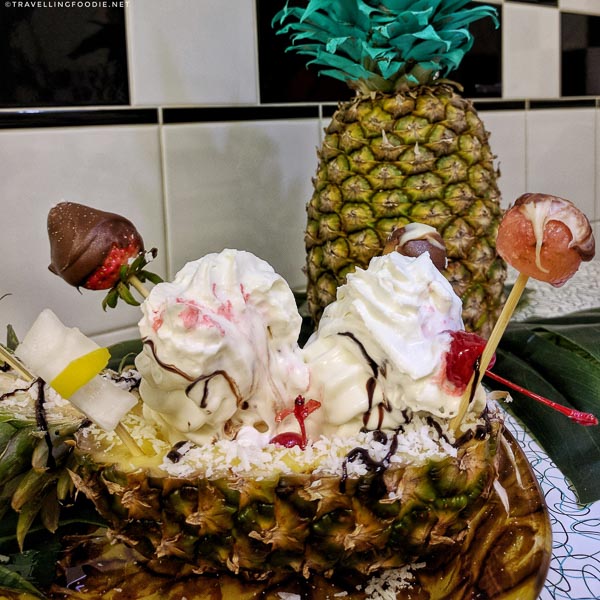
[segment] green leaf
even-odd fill
[[[563,395],[569,398],[570,404],[578,410],[592,412],[600,410],[600,365],[596,362],[590,362],[576,353],[561,347],[538,332],[516,336],[509,335],[510,339],[503,342],[503,347],[516,354],[545,376],[547,381],[561,391]]]
[[[497,350],[497,361],[493,371],[531,391],[571,408],[600,416],[600,309],[592,309],[555,318],[532,318],[526,321],[510,323]],[[576,490],[580,501],[586,503],[600,499],[600,426],[585,427],[570,420],[565,416],[523,395],[510,391],[514,401],[507,408],[526,424],[564,475],[570,479]],[[495,389],[502,389],[501,384],[489,384]]]
[[[444,76],[457,67],[472,45],[473,39],[468,27],[472,22],[490,16],[498,27],[497,9],[488,5],[471,5],[470,0],[382,0],[378,2],[368,2],[364,0],[310,0],[305,8],[286,6],[276,14],[272,22],[278,34],[290,36],[292,44],[288,49],[314,57],[311,62],[322,67],[320,72],[342,80],[360,81],[366,88],[379,89],[382,79],[388,82],[384,89],[394,89],[396,82],[413,79],[409,74],[414,62],[428,66],[422,73],[424,77],[432,77],[439,72]]]
[[[556,343],[574,350],[578,349],[585,354],[587,354],[600,364],[600,324],[589,324],[583,328],[577,324],[560,324],[554,325],[550,324],[543,327],[544,330],[556,337]]]
[[[140,338],[117,343],[108,347],[111,357],[108,364],[108,368],[112,369],[118,372],[122,371],[123,364],[125,360],[129,360],[133,361],[133,358],[142,351],[143,344]]]
[[[7,327],[7,339],[6,346],[9,350],[14,351],[17,347],[19,343],[19,340],[14,329],[12,325],[8,324]]]
[[[145,270],[141,270],[143,271],[139,271],[138,276],[142,282],[147,280],[154,284],[162,283],[164,279],[157,274]]]
[[[118,292],[116,288],[112,288],[105,297],[102,302],[102,307],[104,311],[108,307],[115,308],[117,304],[119,296]]]
[[[600,500],[600,427],[583,427],[550,408],[531,399],[517,392],[511,391],[512,403],[504,403],[505,408],[525,423],[556,465],[572,483],[582,504]],[[566,406],[573,407],[569,400],[538,371],[523,360],[511,354],[499,349],[497,353],[497,361],[493,371],[530,390]],[[486,384],[495,389],[503,389],[501,385],[486,378]]]
[[[121,282],[117,285],[117,291],[120,298],[124,300],[128,304],[135,306],[139,306],[140,303],[138,302],[131,292],[128,286],[125,283]]]
[[[46,597],[32,584],[25,578],[8,567],[0,564],[0,589],[3,588],[19,592],[26,592],[40,598]]]
[[[30,462],[32,453],[38,440],[32,433],[30,428],[25,427],[21,429],[18,429],[8,442],[6,446],[0,455],[0,486],[4,484],[22,471]]]

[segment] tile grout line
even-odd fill
[[[530,103],[530,99],[525,99],[524,118],[524,167],[525,189],[526,192],[529,191],[529,171],[528,164],[529,162],[528,158],[529,144],[529,123]]]
[[[170,281],[172,278],[170,238],[170,226],[169,211],[167,175],[166,160],[165,135],[163,115],[163,107],[158,107],[158,136],[160,163],[160,169],[162,202],[163,231],[164,241],[165,273],[166,280]]]

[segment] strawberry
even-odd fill
[[[82,287],[91,290],[106,290],[111,288],[118,283],[120,276],[121,268],[128,264],[129,260],[135,258],[142,250],[136,240],[125,247],[120,247],[115,243],[111,248],[103,263],[87,278]]]
[[[132,281],[143,282],[147,279],[157,284],[162,278],[143,269],[148,261],[141,236],[131,221],[120,215],[103,211],[77,203],[61,202],[52,208],[48,215],[48,231],[51,253],[50,271],[64,279],[70,285],[92,290],[109,290],[103,302],[103,307],[115,307],[119,298],[134,306],[139,304],[130,292],[129,287]],[[154,249],[148,253],[152,259],[156,256],[156,250]]]

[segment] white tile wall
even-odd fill
[[[560,94],[559,10],[552,8],[515,3],[504,3],[503,10],[502,42],[504,50],[503,55],[503,98],[557,98]]]
[[[147,246],[164,248],[159,144],[157,126],[119,127],[13,130],[0,130],[0,172],[2,207],[0,250],[2,261],[0,295],[11,294],[0,301],[0,340],[6,324],[12,324],[19,335],[23,335],[42,308],[49,307],[67,324],[79,327],[88,334],[118,330],[136,323],[139,317],[139,310],[125,305],[106,313],[101,310],[102,292],[78,291],[48,271],[49,253],[46,219],[49,208],[60,200],[74,201],[125,215],[136,224]],[[160,256],[154,266],[164,275],[166,262]]]
[[[127,15],[128,40],[131,78],[131,96],[133,105],[196,104],[248,104],[258,102],[258,75],[256,54],[254,0],[130,0]]]
[[[595,15],[600,15],[600,2],[597,0],[559,0],[559,8],[565,11],[585,13]]]
[[[165,152],[171,273],[179,269],[186,262],[209,252],[231,247],[249,250],[266,260],[293,286],[304,285],[305,279],[302,270],[305,257],[303,235],[306,219],[305,206],[312,192],[311,178],[315,175],[317,162],[316,149],[319,142],[319,120],[311,120],[220,123],[165,126]]]
[[[479,114],[483,121],[486,128],[490,133],[490,144],[493,152],[496,156],[496,163],[500,171],[499,185],[502,197],[502,206],[506,208],[518,197],[527,191],[526,176],[526,132],[525,111],[518,111],[480,111]]]
[[[527,175],[526,182],[528,191],[548,193],[569,199],[593,219],[595,214],[596,161],[595,155],[596,139],[595,122],[597,112],[593,109],[550,109],[529,111],[527,115],[527,150],[526,159]]]

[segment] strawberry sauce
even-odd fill
[[[285,409],[276,415],[276,422],[280,422],[292,413],[297,421],[301,431],[300,433],[292,432],[284,432],[277,435],[270,440],[269,442],[289,448],[298,446],[303,450],[306,448],[308,441],[305,424],[306,418],[313,412],[321,406],[320,402],[312,399],[307,402],[303,396],[299,395],[295,400],[293,409]]]

